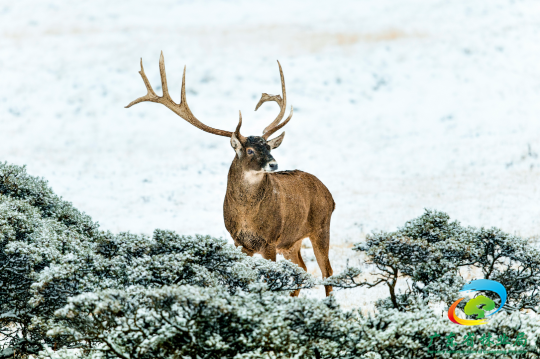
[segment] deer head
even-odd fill
[[[285,131],[279,136],[269,140],[268,139],[271,135],[286,125],[291,120],[293,113],[292,105],[290,114],[284,122],[280,123],[284,116],[286,104],[286,92],[283,72],[278,60],[281,81],[283,98],[279,95],[271,95],[263,93],[260,100],[255,109],[256,111],[264,102],[271,101],[275,101],[280,106],[280,112],[274,121],[264,129],[262,136],[253,136],[245,137],[241,135],[240,130],[242,123],[242,116],[240,111],[239,117],[239,121],[235,131],[231,132],[213,128],[199,121],[192,113],[187,103],[185,89],[185,80],[186,68],[184,67],[182,82],[180,103],[176,104],[169,95],[166,77],[163,53],[160,56],[159,64],[163,93],[161,97],[156,94],[152,88],[144,72],[143,64],[141,58],[141,71],[139,72],[144,82],[147,89],[147,94],[135,100],[125,107],[128,108],[140,102],[154,102],[162,104],[174,112],[179,116],[196,127],[206,132],[230,138],[231,144],[241,165],[245,170],[252,171],[275,171],[278,167],[277,163],[270,153],[272,149],[279,147],[283,140]]]

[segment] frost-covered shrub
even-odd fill
[[[425,300],[442,301],[449,305],[458,298],[458,292],[467,281],[461,275],[463,269],[478,269],[484,278],[498,281],[504,285],[509,295],[504,309],[508,311],[528,309],[538,312],[540,303],[540,294],[538,290],[540,279],[540,252],[524,239],[505,233],[495,228],[487,229],[461,226],[457,221],[451,222],[449,216],[442,212],[427,210],[422,216],[408,222],[401,228],[394,232],[379,232],[368,236],[366,242],[356,244],[353,249],[366,253],[368,263],[377,267],[376,279],[372,281],[363,281],[358,279],[360,271],[354,268],[348,268],[345,272],[328,279],[326,283],[339,288],[350,288],[360,286],[371,287],[382,284],[388,286],[390,297],[377,303],[379,306],[407,310],[409,298],[419,296]],[[409,288],[401,294],[395,288],[399,280],[406,280]]]
[[[52,190],[44,179],[28,175],[24,166],[10,165],[6,163],[0,163],[0,194],[15,200],[22,200],[29,205],[39,211],[43,218],[57,221],[64,225],[71,230],[81,235],[92,237],[97,233],[98,225],[92,221],[90,217],[74,208],[71,203],[65,201],[60,197],[54,194]],[[69,242],[65,244],[69,247]]]
[[[361,321],[361,339],[358,343],[359,347],[363,348],[363,357],[374,358],[460,358],[464,357],[479,358],[515,358],[517,354],[495,354],[491,353],[479,354],[483,351],[523,351],[520,357],[529,358],[538,358],[540,354],[538,347],[540,340],[540,323],[537,317],[518,312],[510,313],[500,312],[490,320],[487,325],[475,326],[455,325],[442,315],[436,315],[429,307],[427,301],[409,299],[409,311],[401,311],[397,309],[379,309],[378,314],[363,317]],[[477,354],[451,353],[447,351],[473,351]],[[491,340],[491,345],[486,339]]]
[[[331,297],[326,300],[302,299],[265,291],[249,293],[241,291],[233,295],[216,287],[206,288],[187,286],[171,286],[158,289],[130,288],[123,290],[110,290],[77,296],[65,307],[57,312],[56,318],[49,320],[50,335],[68,337],[78,343],[92,343],[92,347],[86,346],[86,353],[93,358],[113,357],[122,358],[254,358],[328,357],[337,358],[356,350],[353,344],[358,341],[359,329],[358,322],[352,319],[352,315],[342,312]]]
[[[474,266],[480,268],[485,278],[497,281],[504,285],[508,292],[508,298],[504,308],[509,311],[522,310],[528,309],[538,313],[540,309],[540,293],[539,289],[540,277],[540,251],[529,244],[527,240],[503,232],[496,228],[482,229],[476,230],[476,247],[473,251],[475,259]]]
[[[87,216],[79,212],[52,192],[45,181],[28,175],[24,168],[0,163],[0,336],[0,357],[22,356],[37,353],[44,344],[63,345],[63,341],[56,338],[54,343],[39,326],[30,327],[32,318],[47,318],[67,303],[68,297],[109,288],[119,289],[134,285],[150,288],[174,284],[186,284],[210,287],[215,286],[232,294],[241,289],[247,291],[252,283],[264,283],[270,291],[287,291],[314,286],[315,282],[311,276],[297,266],[287,261],[274,262],[248,257],[238,249],[222,240],[204,236],[186,237],[167,231],[155,230],[153,237],[123,233],[115,235],[97,230],[98,226]]]
[[[50,190],[44,180],[27,175],[24,168],[0,163],[0,331],[2,336],[0,340],[0,357],[29,353],[36,353],[48,339],[29,329],[31,319],[40,313],[40,309],[27,304],[31,297],[30,288],[36,274],[65,254],[77,250],[78,245],[97,234],[97,225],[93,223],[89,217],[73,208],[70,203],[64,201]],[[39,248],[38,252],[32,248]]]
[[[376,233],[354,249],[366,252],[368,260],[380,270],[374,282],[359,281],[360,270],[350,267],[344,272],[328,279],[328,283],[338,287],[388,285],[391,296],[378,302],[378,310],[371,315],[342,311],[332,297],[322,300],[288,297],[288,291],[314,286],[314,279],[289,261],[274,262],[248,257],[225,241],[205,236],[182,236],[169,231],[156,230],[152,236],[104,232],[88,217],[54,194],[44,180],[28,176],[23,168],[0,163],[0,358],[25,357],[39,353],[42,358],[244,358],[432,358],[434,350],[445,349],[441,338],[452,335],[481,334],[505,335],[520,344],[529,357],[537,357],[539,325],[536,318],[516,310],[524,309],[538,310],[539,253],[524,240],[493,229],[464,228],[441,212],[428,212],[393,233]],[[472,327],[457,326],[429,309],[429,301],[453,301],[464,282],[460,270],[475,266],[485,277],[500,281],[508,290],[508,309],[515,313],[499,313],[486,326]],[[396,283],[405,278],[411,286],[404,294],[396,292]],[[437,353],[437,357],[450,358],[450,353]]]
[[[526,357],[538,357],[540,323],[536,318],[520,313],[500,313],[486,325],[469,327],[456,325],[436,314],[423,301],[414,301],[409,304],[411,311],[403,312],[396,309],[382,309],[377,313],[365,316],[356,311],[343,313],[331,296],[323,301],[303,298],[294,298],[265,291],[239,292],[234,295],[213,287],[171,286],[153,290],[132,287],[126,290],[110,290],[77,296],[52,319],[41,325],[48,326],[51,337],[60,336],[85,345],[78,351],[43,351],[40,358],[101,358],[337,358],[451,358],[452,353],[438,352],[435,357],[432,351],[459,350],[521,350],[528,353]],[[486,354],[486,358],[511,358],[514,356]],[[455,337],[455,346],[447,346],[449,338]],[[482,337],[491,337],[492,344],[480,341]],[[502,345],[504,337],[510,344]]]
[[[150,288],[173,284],[184,285],[194,285],[204,287],[219,286],[221,290],[226,290],[233,294],[240,289],[249,290],[250,283],[263,282],[273,291],[287,291],[315,286],[315,282],[312,277],[296,265],[288,261],[275,262],[249,257],[222,239],[216,239],[209,236],[181,236],[169,231],[155,230],[153,237],[123,233],[116,235],[103,233],[88,250],[75,256],[65,256],[62,263],[53,263],[39,273],[33,286],[32,304],[51,309],[42,313],[50,316],[58,306],[58,301],[63,300],[62,305],[66,303],[67,298],[86,292],[93,292],[105,289],[119,289],[134,285]],[[62,298],[57,298],[60,292]]]

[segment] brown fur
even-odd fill
[[[243,251],[249,255],[260,253],[265,259],[276,260],[276,252],[282,253],[285,258],[307,270],[300,253],[302,240],[309,237],[313,247],[318,264],[325,279],[333,274],[328,256],[330,236],[330,219],[335,206],[332,196],[323,183],[311,174],[297,170],[277,172],[261,172],[257,182],[251,182],[244,179],[246,171],[237,155],[229,168],[227,188],[224,203],[224,213],[225,225],[237,245],[242,247]],[[332,291],[331,286],[325,286],[327,296]],[[299,289],[292,294],[298,296]]]
[[[273,101],[279,105],[280,111],[275,120],[265,128],[261,137],[255,136],[245,137],[240,134],[242,119],[241,115],[235,132],[225,131],[207,126],[194,116],[187,103],[185,87],[185,67],[182,82],[180,104],[175,103],[169,95],[163,53],[161,53],[159,63],[163,92],[163,96],[158,96],[152,88],[145,74],[141,58],[141,69],[140,74],[147,89],[147,94],[131,102],[126,108],[142,102],[151,102],[160,103],[194,126],[206,132],[230,138],[236,154],[229,171],[227,189],[224,204],[224,213],[225,225],[237,245],[242,247],[243,251],[251,256],[255,253],[261,253],[264,258],[275,261],[277,251],[307,271],[300,252],[302,240],[309,237],[319,266],[324,279],[333,274],[328,257],[330,234],[330,220],[335,204],[329,191],[315,176],[298,170],[292,171],[272,172],[277,169],[277,164],[270,153],[271,149],[277,148],[282,142],[285,133],[268,141],[269,136],[285,126],[291,120],[293,113],[292,105],[290,114],[285,121],[281,122],[284,116],[287,101],[284,77],[281,66],[278,61],[283,96],[263,93],[255,109],[256,111],[264,102]],[[326,296],[330,294],[332,286],[325,286]],[[298,296],[299,289],[291,295]]]

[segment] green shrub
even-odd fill
[[[540,326],[535,317],[523,311],[538,311],[539,253],[524,240],[495,229],[476,229],[451,222],[445,213],[429,211],[393,233],[375,233],[353,249],[365,252],[369,262],[377,268],[375,282],[362,281],[360,269],[348,267],[346,271],[328,279],[327,283],[344,288],[387,285],[391,296],[378,302],[375,314],[363,315],[358,311],[344,312],[332,297],[322,300],[289,297],[291,290],[313,287],[317,281],[289,261],[272,262],[247,256],[224,240],[203,236],[182,236],[169,231],[157,230],[150,236],[100,231],[96,223],[54,194],[45,181],[28,175],[24,168],[0,163],[0,358],[22,358],[39,355],[42,359],[109,358],[433,358],[431,351],[445,349],[443,338],[453,333],[461,340],[467,335],[505,335],[515,342],[520,335],[520,348],[527,351],[526,357],[538,357],[537,345]],[[464,281],[460,269],[477,267],[485,277],[499,281],[508,289],[508,305],[486,325],[474,327],[457,326],[433,311],[433,304],[453,302]],[[412,284],[405,292],[397,292],[397,283],[405,278]],[[451,353],[437,353],[438,358],[451,358]],[[469,349],[462,340],[456,349]],[[499,354],[503,359],[513,355]]]
[[[109,289],[120,289],[136,285],[148,288],[157,288],[167,285],[195,285],[203,287],[217,287],[228,292],[249,291],[250,285],[263,282],[270,291],[287,291],[312,287],[315,283],[312,277],[297,266],[288,261],[274,262],[248,257],[226,241],[205,236],[185,237],[169,231],[155,230],[153,237],[127,233],[113,234],[99,230],[87,215],[79,212],[52,192],[45,181],[28,175],[24,168],[0,163],[0,270],[0,330],[2,334],[0,357],[35,355],[46,345],[75,347],[80,345],[57,337],[53,342],[39,325],[31,325],[32,319],[39,323],[39,318],[50,318],[56,310],[66,305],[69,297],[85,293]]]
[[[378,271],[370,273],[378,278],[373,281],[364,281],[358,278],[361,272],[358,268],[349,268],[344,272],[328,279],[327,283],[339,288],[351,288],[360,286],[371,287],[384,284],[389,290],[389,298],[378,302],[378,306],[407,310],[409,299],[419,297],[430,302],[443,302],[449,307],[459,296],[458,292],[466,282],[460,272],[464,269],[477,269],[483,274],[483,278],[497,281],[504,285],[509,296],[503,310],[509,311],[530,310],[538,313],[540,302],[540,295],[538,283],[540,283],[540,252],[529,244],[525,239],[505,233],[495,228],[487,229],[461,226],[456,220],[452,222],[446,213],[427,210],[420,218],[409,221],[395,232],[379,232],[368,236],[366,242],[356,244],[352,249],[366,254],[368,264],[373,264]],[[400,293],[397,289],[398,281],[405,281],[409,284],[408,289]]]

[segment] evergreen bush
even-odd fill
[[[231,293],[241,290],[248,292],[251,284],[264,283],[268,290],[279,292],[311,287],[316,284],[313,278],[297,266],[287,261],[274,262],[249,257],[222,239],[217,239],[206,236],[180,236],[170,231],[156,230],[152,237],[127,233],[114,234],[101,231],[91,219],[54,194],[45,180],[27,175],[25,168],[4,163],[0,167],[0,333],[1,357],[22,357],[40,352],[44,345],[77,347],[81,345],[59,337],[53,341],[39,325],[40,319],[53,317],[55,311],[66,305],[69,297],[106,289],[121,289],[136,285],[148,288],[157,288],[167,285],[195,285],[203,287],[216,286]]]
[[[527,352],[524,357],[538,357],[537,343],[540,326],[534,313],[539,310],[538,281],[540,274],[540,254],[526,240],[492,229],[465,228],[442,212],[428,211],[395,232],[370,234],[366,242],[355,245],[354,249],[365,253],[368,262],[377,268],[375,281],[362,280],[362,270],[351,267],[325,281],[337,288],[387,286],[390,297],[378,301],[374,312],[343,311],[332,297],[321,300],[289,297],[290,290],[313,287],[317,281],[289,261],[272,262],[247,256],[224,240],[203,236],[182,236],[167,230],[155,230],[152,236],[100,231],[98,224],[53,193],[45,180],[27,175],[25,168],[2,163],[0,171],[0,358],[25,358],[29,356],[54,359],[123,358],[433,358],[433,352],[448,349],[447,338],[457,338],[454,349],[478,348],[480,344],[470,340],[481,337],[508,338],[496,349],[521,349]],[[509,290],[505,312],[499,313],[485,325],[473,327],[457,326],[433,309],[439,303],[446,307],[456,299],[464,281],[463,270],[473,268],[486,277],[500,282]],[[409,281],[408,289],[402,292],[398,290],[398,281]],[[450,358],[455,354],[440,351],[435,357]],[[500,353],[485,356],[505,358],[514,356]]]
[[[410,303],[409,298],[419,297],[430,302],[443,302],[449,307],[459,296],[458,292],[467,281],[462,274],[468,271],[477,271],[485,279],[497,280],[506,288],[508,297],[503,310],[510,311],[530,310],[537,313],[540,308],[540,294],[539,290],[540,276],[540,251],[522,238],[505,233],[496,228],[487,229],[461,226],[458,221],[451,221],[446,213],[436,211],[426,210],[422,216],[408,222],[401,228],[394,232],[378,232],[367,236],[366,242],[358,243],[352,249],[366,254],[367,262],[378,270],[370,274],[378,278],[373,281],[360,280],[361,269],[348,267],[346,271],[328,279],[326,283],[338,288],[351,288],[362,286],[370,288],[379,285],[386,285],[389,291],[389,298],[379,301],[378,305],[405,311]],[[397,291],[398,281],[407,282],[407,289],[402,292]]]

